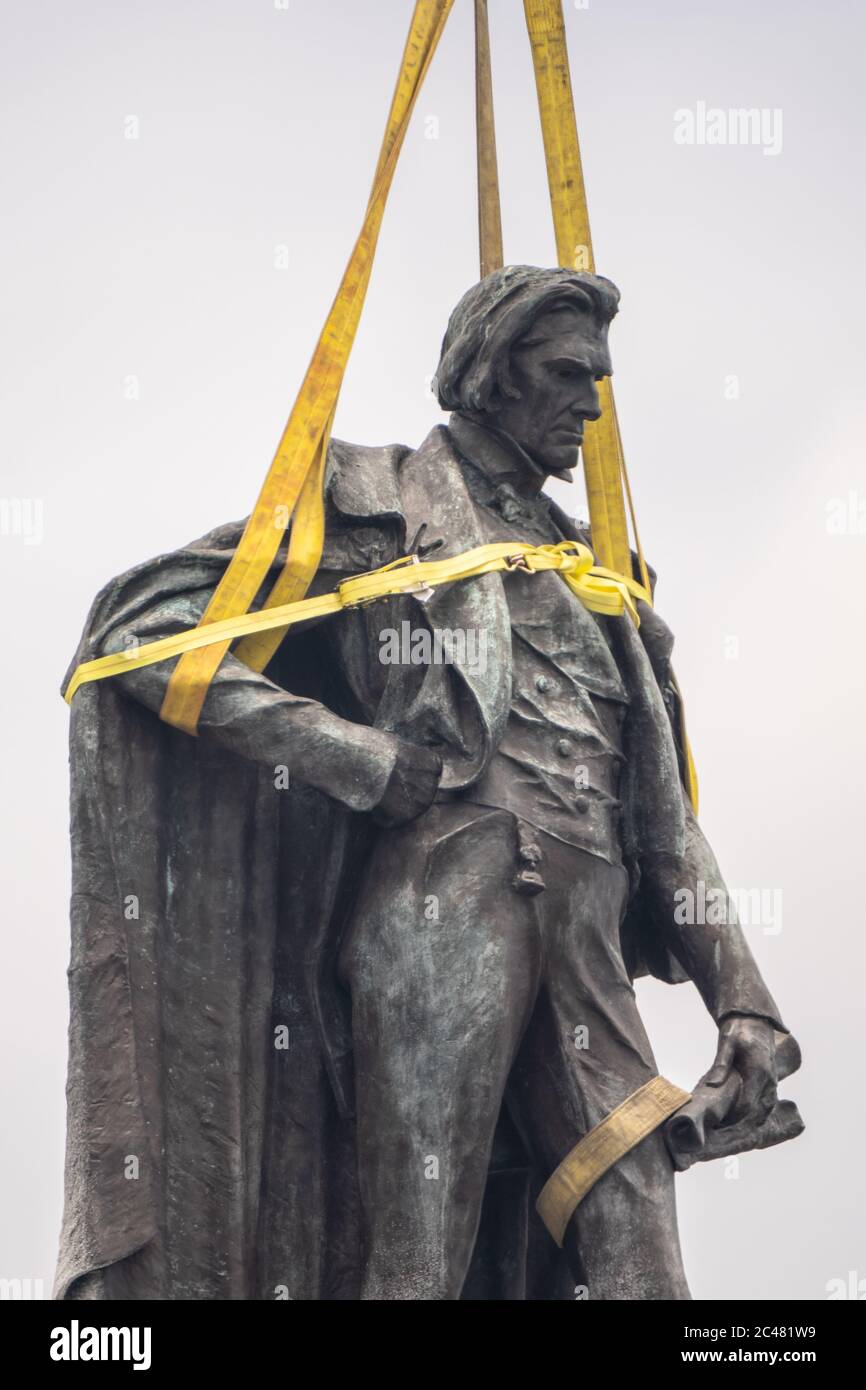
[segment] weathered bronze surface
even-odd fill
[[[196,740],[158,721],[171,661],[81,688],[72,707],[73,926],[67,1184],[57,1295],[65,1298],[566,1299],[688,1299],[676,1227],[673,1173],[698,1158],[776,1142],[802,1127],[794,1107],[776,1105],[776,1044],[787,1031],[736,922],[678,920],[683,892],[724,900],[724,880],[684,794],[669,630],[655,610],[641,603],[641,626],[588,612],[555,574],[513,571],[380,602],[293,630],[263,676],[227,656],[208,694]],[[586,273],[512,266],[488,276],[457,305],[443,344],[437,390],[450,416],[417,449],[331,444],[327,485],[327,535],[313,594],[416,549],[437,559],[492,540],[591,541],[541,489],[576,468],[584,422],[598,415],[596,381],[611,371],[607,331],[620,297],[611,282]],[[719,1029],[719,1054],[686,1115],[641,1142],[598,1181],[577,1209],[560,1251],[533,1210],[538,1191],[577,1141],[658,1071],[635,1001],[632,978],[647,971],[669,982],[693,979]],[[74,663],[195,626],[243,530],[238,522],[119,577],[97,596]]]

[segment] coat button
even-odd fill
[[[556,750],[559,756],[564,758],[569,756],[572,752],[572,747],[570,741],[565,738],[560,738],[556,744]]]
[[[549,690],[550,686],[550,681],[545,675],[540,675],[536,678],[535,683],[537,690],[543,693]]]
[[[589,804],[588,799],[582,796],[578,796],[575,800],[575,809],[580,814],[586,814],[589,809]]]

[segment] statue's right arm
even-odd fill
[[[343,719],[317,701],[292,694],[227,653],[211,683],[198,724],[199,736],[271,769],[286,767],[290,776],[310,785],[356,811],[371,811],[392,795],[408,756],[404,741],[392,734]],[[135,649],[137,645],[180,632],[197,624],[208,595],[180,595],[113,629],[101,644],[99,654]],[[177,663],[174,659],[113,677],[126,693],[158,715],[170,677]]]

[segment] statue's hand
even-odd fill
[[[381,800],[373,812],[373,819],[383,827],[392,828],[413,820],[431,805],[437,791],[442,770],[442,758],[433,750],[401,740],[395,764]]]
[[[720,1027],[715,1063],[698,1084],[722,1087],[733,1073],[738,1073],[741,1081],[738,1093],[724,1121],[726,1126],[747,1120],[760,1125],[766,1120],[777,1101],[777,1072],[773,1024],[767,1019],[746,1015],[733,1014],[726,1017]]]

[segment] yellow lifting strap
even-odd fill
[[[497,153],[496,146],[487,0],[474,0],[475,8],[476,104],[476,130],[480,276],[482,278],[503,266],[503,247]]]
[[[389,189],[414,105],[454,0],[417,0],[408,36],[364,222],[273,461],[237,549],[201,620],[201,626],[246,614],[267,575],[289,521],[300,501],[287,563],[265,603],[275,607],[304,594],[320,559],[322,530],[322,482],[330,424],[363,305]],[[208,687],[230,643],[226,640],[185,651],[172,675],[160,713],[165,721],[194,734]],[[262,669],[283,635],[276,630],[241,653],[247,663]]]
[[[248,641],[288,629],[297,623],[318,619],[389,596],[416,593],[460,580],[496,572],[520,570],[532,573],[552,570],[558,572],[575,595],[592,611],[616,617],[626,612],[636,624],[640,624],[635,599],[648,601],[649,596],[642,586],[594,564],[593,552],[574,540],[551,545],[512,542],[487,544],[442,560],[419,561],[416,556],[403,557],[377,569],[346,580],[333,592],[219,620],[78,665],[63,695],[69,704],[82,684],[124,674],[174,657],[215,647],[221,650],[240,636]]]
[[[559,265],[595,272],[595,264],[577,130],[561,0],[523,0],[531,45]],[[602,564],[622,574],[631,576],[632,566],[623,485],[628,489],[623,452],[610,378],[599,383],[600,420],[587,423],[582,450],[594,550]],[[650,588],[633,508],[631,514],[643,585]]]
[[[523,0],[532,53],[558,259],[560,266],[596,271],[575,113],[561,0]],[[608,377],[598,384],[601,419],[586,424],[582,452],[593,547],[602,566],[629,579],[633,571],[626,516],[627,502],[643,589],[651,591],[626,464],[611,381]],[[493,269],[497,247],[492,235],[485,243],[484,229],[498,226],[498,187],[492,103],[488,114],[481,93],[482,84],[492,90],[485,0],[476,0],[476,30],[483,28],[482,41],[476,40],[476,77],[479,118],[478,147],[479,222],[481,229],[481,263]],[[678,702],[679,731],[684,752],[686,790],[696,814],[699,806],[697,774],[685,726],[684,704],[674,678]],[[490,209],[495,197],[496,215]]]
[[[414,106],[454,0],[416,0],[363,225],[264,483],[235,552],[198,625],[215,630],[202,640],[189,641],[174,650],[182,654],[168,682],[160,718],[194,735],[209,686],[233,639],[240,638],[235,654],[254,670],[264,670],[293,620],[263,621],[261,612],[233,627],[247,613],[265,580],[287,528],[291,527],[286,563],[263,602],[265,612],[291,614],[304,597],[319,564],[324,537],[324,480],[329,440],[340,388],[362,311],[389,190]],[[560,264],[594,267],[575,120],[560,0],[524,0],[534,62]],[[609,381],[601,384],[602,419],[587,428],[583,451],[594,545],[601,564],[593,569],[632,590],[632,573],[622,489],[624,483],[629,502],[641,574],[640,596],[651,602],[650,587],[637,529]],[[486,0],[475,0],[479,220],[482,274],[503,264]],[[698,807],[694,767],[683,727],[689,796]]]

